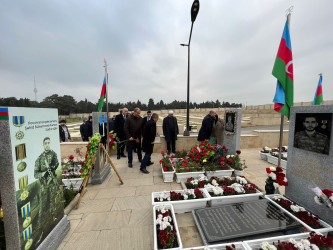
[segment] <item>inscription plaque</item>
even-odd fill
[[[302,227],[302,225],[287,214],[282,211],[269,201],[264,199],[262,200],[243,203],[239,203],[195,210],[193,214],[194,215],[207,242],[210,244],[226,240],[267,233],[284,231]]]

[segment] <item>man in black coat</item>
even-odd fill
[[[114,129],[114,136],[119,138],[120,141],[122,141],[126,140],[126,136],[124,130],[124,126],[126,118],[127,120],[128,114],[128,109],[124,107],[120,114],[116,116],[115,120]],[[120,157],[126,157],[124,154],[125,143],[119,143],[118,141],[117,146],[117,159],[120,159]]]
[[[175,153],[176,149],[175,142],[177,140],[177,136],[179,133],[177,118],[173,116],[173,112],[171,109],[169,112],[169,115],[163,119],[163,133],[165,137],[167,144],[167,148],[169,156],[171,152],[171,148],[172,148],[172,152]],[[171,142],[171,146],[170,145]]]
[[[158,120],[158,114],[154,113],[155,114],[152,114],[151,118],[146,124],[146,125],[143,130],[143,135],[142,148],[145,153],[145,155],[141,163],[140,170],[142,172],[149,175],[149,171],[146,170],[146,166],[147,167],[150,160],[151,155],[153,152],[154,144],[156,133],[156,124]]]
[[[84,137],[85,141],[89,141],[92,136],[93,132],[92,127],[92,116],[89,116],[88,120],[85,124],[84,129]]]
[[[83,122],[80,126],[80,134],[83,142],[84,140],[85,142],[84,129],[85,125],[87,121],[84,119],[83,118]]]
[[[132,114],[126,119],[124,127],[124,131],[126,136],[127,142],[128,163],[128,167],[132,168],[133,167],[132,163],[133,159],[133,151],[136,147],[139,162],[142,162],[141,141],[143,122],[143,120],[139,113],[141,112],[140,108],[135,108],[133,114]]]
[[[149,109],[149,111],[147,111],[147,115],[143,118],[143,131],[148,121],[150,121],[152,118],[152,113]],[[148,166],[155,164],[153,162],[152,163],[150,158],[149,161],[147,165]]]
[[[205,116],[202,122],[202,125],[200,130],[198,134],[198,141],[204,141],[205,139],[209,139],[212,133],[213,124],[216,118],[216,112],[215,110],[211,110],[208,115]]]
[[[65,120],[61,120],[60,123],[59,128],[59,132],[60,142],[66,142],[72,139],[71,138],[71,137],[68,129],[66,125],[66,121]]]

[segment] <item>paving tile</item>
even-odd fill
[[[112,199],[93,200],[82,200],[78,209],[73,209],[70,213],[69,215],[80,214],[95,213],[111,211],[111,209],[115,200],[115,198],[110,198]]]
[[[95,198],[97,200],[102,199],[106,199],[118,197],[122,197],[135,196],[137,187],[128,187],[124,188],[122,187],[120,188],[116,188],[100,189],[98,192],[98,193]]]
[[[136,190],[136,196],[148,196],[152,194],[152,192],[167,191],[171,190],[171,185],[168,183],[161,183],[163,184],[159,184],[148,186],[137,187]]]
[[[68,240],[68,242],[77,242],[81,240],[86,241],[92,241],[97,240],[98,237],[101,231],[88,231],[86,232],[82,232],[76,233],[74,232]]]
[[[67,219],[71,221],[72,220],[76,220],[81,219],[83,214],[71,214],[67,216]]]
[[[176,214],[176,217],[177,223],[179,227],[196,226],[192,213],[184,213],[182,214]]]
[[[152,205],[150,209],[140,209],[132,210],[131,216],[129,221],[129,225],[130,227],[138,225],[153,225],[153,208]]]
[[[179,227],[179,231],[182,242],[184,248],[188,247],[192,247],[201,246],[203,245],[201,238],[196,226],[188,226],[186,227]]]
[[[130,197],[126,197],[116,198],[112,208],[112,211],[127,210],[133,210],[145,208],[147,209],[151,208],[152,204],[151,203],[151,195],[149,196],[142,196]]]
[[[63,241],[64,242],[68,241],[74,232],[76,228],[79,224],[82,221],[79,219],[75,220],[71,220],[70,223],[70,229]]]
[[[85,217],[83,219],[77,227],[74,232],[77,233],[82,232],[86,232],[100,230],[114,229],[117,228],[127,227],[129,223],[129,219],[131,214],[131,210],[127,210],[123,211],[116,211],[101,213],[91,213],[89,214]]]

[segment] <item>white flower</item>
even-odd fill
[[[271,148],[270,148],[266,146],[264,148],[265,151],[271,151]]]
[[[234,156],[236,155],[231,155],[232,158],[236,157]]]
[[[184,200],[187,200],[188,199],[188,195],[187,194],[183,194]]]
[[[276,247],[274,245],[270,245],[268,242],[264,242],[261,244],[261,248],[264,250],[276,250]]]
[[[159,214],[157,219],[162,220],[163,216],[162,214]],[[162,211],[162,213],[163,213],[163,212]]]
[[[230,155],[227,155],[226,157],[227,159],[230,158]]]
[[[212,185],[214,186],[218,186],[219,185],[215,179],[212,180]]]
[[[274,167],[270,167],[271,172],[272,171],[276,171],[276,168]]]
[[[320,248],[314,244],[311,244],[311,249],[314,250],[320,250]]]
[[[211,184],[209,183],[205,185],[204,188],[210,188],[215,187]]]
[[[267,175],[273,179],[271,180],[276,180],[276,174],[272,172],[269,174]]]
[[[310,249],[308,250],[312,249],[310,247],[311,243],[306,239],[302,239],[301,241],[306,250]]]
[[[198,180],[195,179],[190,182],[192,185],[198,185]]]
[[[212,189],[215,195],[219,196],[223,194],[223,190],[224,191],[221,187],[217,186],[218,187],[213,187]]]
[[[279,188],[280,186],[278,183],[274,182],[273,185],[275,189]]]
[[[210,248],[208,247],[204,247],[204,250],[210,250]]]
[[[209,179],[203,174],[201,174],[200,176],[199,174],[199,180],[201,181],[205,181]]]
[[[233,184],[228,187],[230,187],[234,189],[237,193],[245,193],[245,191],[242,185],[238,183],[233,183]]]
[[[292,211],[296,212],[297,213],[301,211],[305,211],[306,210],[302,207],[297,205],[291,205],[290,207]]]
[[[237,175],[236,180],[237,182],[244,185],[245,184],[247,184],[247,180],[245,178],[238,176]]]
[[[285,176],[283,181],[285,182],[288,182],[287,178]]]

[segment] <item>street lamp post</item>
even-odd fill
[[[197,15],[198,14],[200,5],[199,0],[194,0],[194,1],[191,8],[191,28],[190,33],[189,40],[188,44],[179,44],[182,46],[187,46],[188,48],[188,61],[187,88],[187,116],[186,129],[184,132],[184,136],[188,136],[190,135],[189,120],[189,103],[190,85],[190,47],[193,25],[196,19]]]

